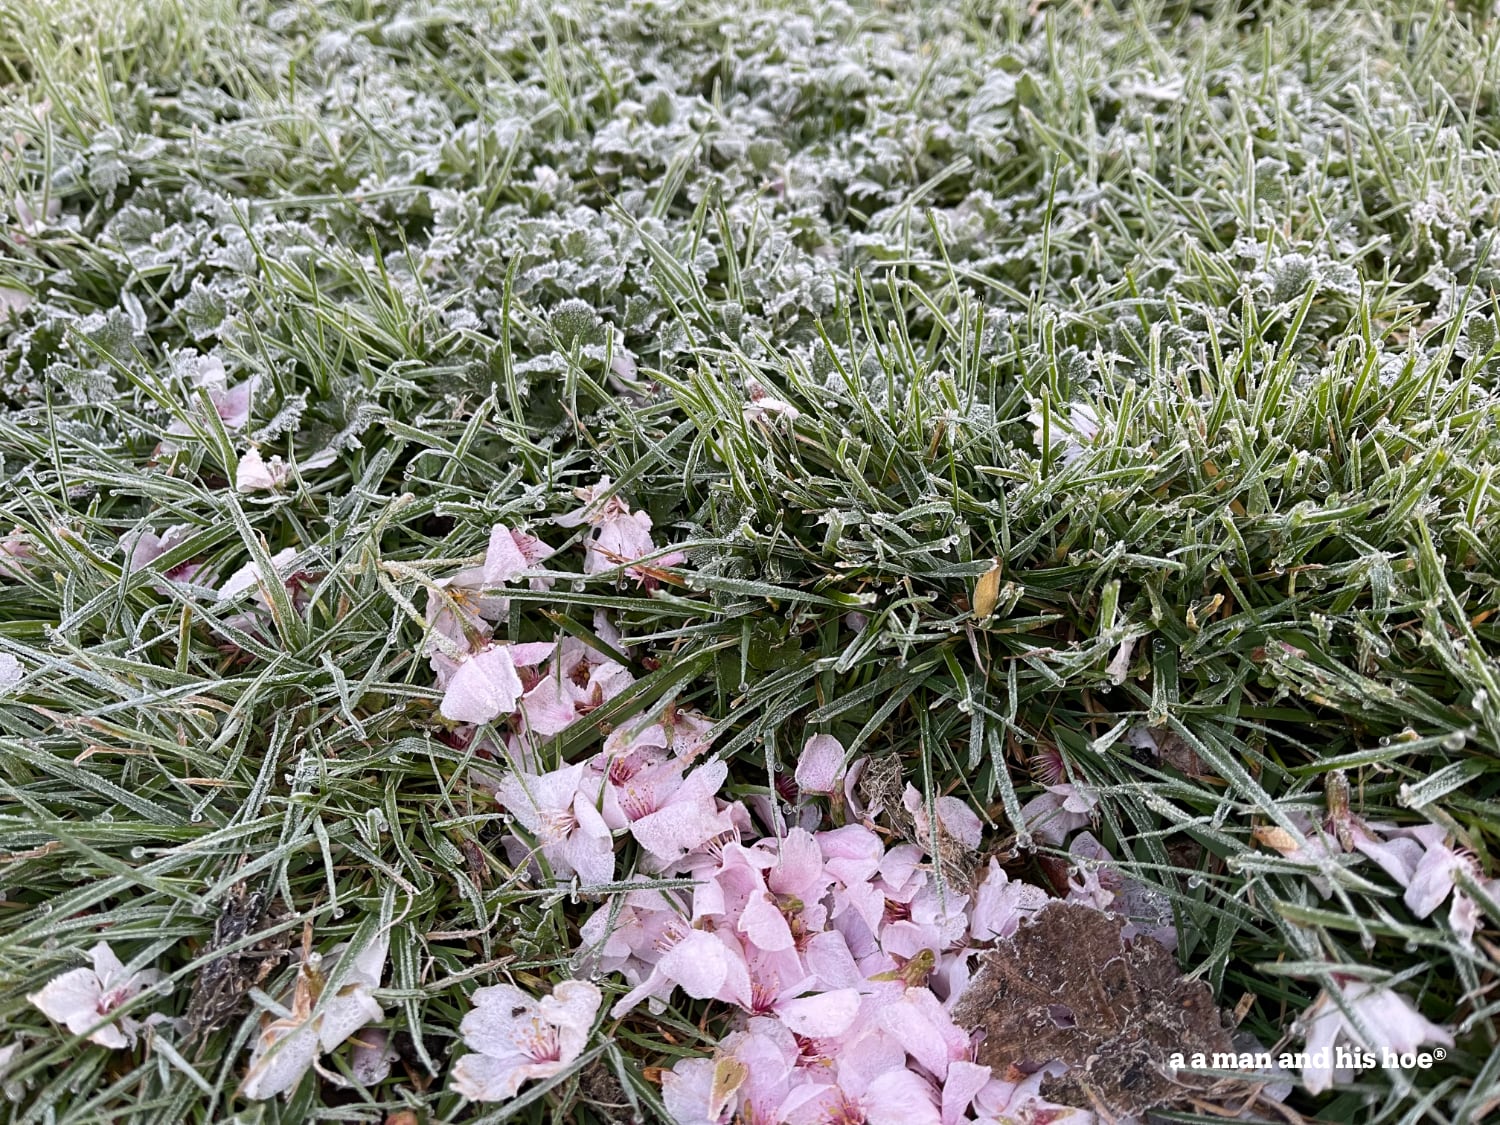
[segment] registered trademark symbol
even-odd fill
[[[1440,1062],[1446,1058],[1446,1049],[1442,1047],[1436,1047],[1433,1052],[1433,1057]]]

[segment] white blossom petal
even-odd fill
[[[486,723],[513,711],[524,690],[508,647],[495,644],[461,664],[450,680],[440,708],[444,717],[457,722]]]

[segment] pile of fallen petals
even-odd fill
[[[630,985],[608,1012],[618,1020],[642,1005],[659,1012],[676,994],[735,1006],[744,1018],[711,1058],[684,1059],[663,1076],[663,1101],[677,1122],[956,1122],[1048,1112],[1050,1120],[1092,1120],[1092,1114],[1049,1104],[1038,1093],[1045,1073],[998,1075],[973,1061],[975,1044],[949,1016],[981,948],[1010,934],[1049,898],[1042,889],[1012,880],[994,859],[972,890],[946,885],[920,842],[891,843],[875,824],[882,808],[862,806],[854,786],[864,765],[828,734],[809,737],[789,784],[777,788],[790,808],[765,795],[726,801],[727,764],[706,759],[711,720],[671,704],[614,729],[590,758],[545,770],[538,765],[542,742],[620,694],[633,680],[626,666],[573,637],[551,644],[498,644],[490,626],[508,610],[502,587],[520,580],[552,551],[530,535],[502,526],[494,528],[484,563],[447,580],[429,601],[430,660],[443,694],[441,709],[465,744],[510,768],[475,772],[511,817],[508,857],[535,877],[587,888],[616,880],[617,842],[634,841],[633,890],[608,896],[581,928],[581,961]],[[524,1081],[560,1073],[581,1053],[603,994],[587,981],[567,981],[539,1001],[508,986],[481,990],[461,1030],[472,1052],[455,1069],[453,1088],[476,1101],[509,1099]],[[646,518],[609,494],[605,483],[582,494],[585,506],[559,523],[591,526],[584,569],[647,577],[636,562],[681,563],[681,556],[659,556]],[[908,784],[901,801],[921,840],[938,833],[973,851],[981,840],[981,820],[957,798],[936,797],[934,827],[921,794]],[[618,653],[624,641],[601,615],[595,632]],[[1110,897],[1094,876],[1079,883],[1079,894]]]
[[[607,1014],[621,1020],[641,1006],[659,1013],[678,994],[728,1006],[739,1014],[711,1057],[683,1059],[662,1076],[662,1100],[679,1125],[857,1123],[903,1125],[1096,1120],[1094,1112],[1048,1103],[1040,1088],[1063,1064],[999,1073],[977,1062],[978,1037],[950,1017],[983,950],[1010,936],[1053,897],[1046,889],[1012,880],[994,857],[959,886],[935,857],[947,846],[977,857],[983,823],[963,801],[905,786],[895,810],[860,796],[859,777],[868,764],[827,733],[808,737],[793,774],[763,794],[727,799],[728,765],[709,756],[713,722],[672,702],[611,729],[599,750],[583,761],[544,766],[549,740],[629,688],[628,643],[600,612],[595,641],[497,642],[494,625],[508,614],[507,588],[549,589],[555,578],[540,568],[556,552],[534,534],[495,526],[483,561],[429,587],[426,646],[450,740],[474,753],[473,785],[494,795],[510,820],[503,844],[520,877],[577,891],[613,885],[581,927],[576,966],[597,980],[616,975],[628,986]],[[305,952],[294,987],[255,1041],[242,1095],[262,1099],[294,1088],[309,1068],[340,1082],[318,1059],[353,1038],[355,1080],[380,1081],[394,1058],[381,1031],[361,1031],[384,1017],[376,998],[389,944],[383,933],[349,960]],[[527,1082],[562,1075],[581,1056],[599,1022],[605,996],[596,982],[567,980],[539,998],[506,983],[479,989],[460,1029],[469,1051],[453,1065],[450,1087],[473,1101],[507,1101]],[[1405,888],[1408,907],[1423,917],[1451,897],[1452,927],[1471,939],[1477,914],[1464,884],[1480,878],[1472,857],[1450,848],[1441,829],[1368,824],[1345,812],[1294,821],[1304,839],[1278,828],[1263,841],[1316,873],[1361,852]],[[1125,876],[1088,828],[1099,795],[1067,777],[1060,758],[1022,814],[1032,839],[1070,854],[1066,900],[1128,917],[1124,937],[1177,945],[1165,897]],[[91,968],[70,970],[29,999],[48,1016],[105,1047],[128,1047],[144,1024],[135,1017],[159,973],[127,968],[100,942]],[[1303,1023],[1309,1048],[1346,1043],[1401,1051],[1453,1039],[1390,988],[1351,978],[1317,999]],[[684,556],[655,546],[646,513],[632,511],[606,480],[578,494],[584,505],[555,523],[583,531],[584,571],[649,583]],[[279,602],[300,610],[308,581],[288,549],[270,558],[274,576],[252,561],[216,588],[221,604],[249,594],[249,605],[224,621],[225,638],[265,636]],[[172,553],[182,528],[122,544],[136,568]],[[190,560],[162,570],[161,581],[191,583],[201,568]],[[1304,1083],[1315,1093],[1344,1075],[1329,1068],[1304,1070]],[[621,853],[634,852],[625,885],[619,889]]]

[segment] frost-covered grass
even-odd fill
[[[22,674],[0,697],[0,1027],[21,1046],[3,1075],[8,1119],[26,1122],[612,1120],[611,1100],[655,1113],[659,1067],[711,1050],[730,1013],[694,1002],[606,1024],[579,1068],[518,1108],[462,1104],[445,1082],[471,992],[504,979],[539,992],[564,976],[591,902],[515,879],[498,841],[500,814],[439,717],[422,616],[432,582],[479,558],[495,522],[524,526],[559,549],[552,592],[513,591],[503,638],[591,637],[599,609],[632,643],[633,687],[543,749],[554,764],[596,750],[604,729],[673,697],[716,720],[734,796],[762,795],[814,732],[864,754],[897,753],[918,789],[968,801],[1014,875],[1041,883],[1055,856],[1013,848],[1034,762],[1059,751],[1069,777],[1101,789],[1096,833],[1133,874],[1171,897],[1182,960],[1268,1045],[1341,973],[1387,982],[1458,1036],[1445,1065],[1425,1073],[1379,1072],[1293,1107],[1326,1121],[1475,1121],[1500,1083],[1493,900],[1468,945],[1440,910],[1419,921],[1375,865],[1282,857],[1272,844],[1342,792],[1364,820],[1444,826],[1489,874],[1500,828],[1497,566],[1500,175],[1497,22],[1438,4],[1002,4],[334,2],[20,0],[0,9],[0,269],[3,516],[17,559],[0,585],[0,658]],[[296,962],[284,957],[222,1030],[193,1040],[169,1024],[131,1051],[73,1039],[25,1001],[100,941],[176,986],[137,1007],[181,1016],[236,886],[267,894],[263,931],[322,949],[390,927],[391,960],[378,997],[405,1061],[369,1092],[309,1077],[288,1102],[235,1099],[260,1011],[288,993]],[[690,557],[651,583],[583,574],[577,533],[550,522],[604,475]],[[290,547],[307,579],[249,633],[202,589]],[[259,379],[248,422],[228,427],[194,383],[218,362],[229,385]],[[250,447],[297,466],[281,492],[236,493],[231,482]],[[154,571],[131,571],[121,538],[186,527]],[[1124,737],[1139,722],[1177,750],[1156,758]],[[764,395],[798,414],[745,407]],[[199,562],[188,584],[161,570]]]

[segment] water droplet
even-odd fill
[[[191,823],[200,823],[204,819],[201,811],[195,810],[190,814],[189,819]]]
[[[132,859],[136,859],[138,860],[144,858],[146,854],[146,849],[141,846],[135,846],[130,849],[130,855]]]
[[[1462,750],[1466,744],[1467,738],[1466,732],[1460,730],[1456,730],[1451,732],[1442,739],[1442,744],[1445,749],[1452,751]]]
[[[1189,888],[1196,889],[1203,887],[1205,881],[1202,875],[1195,873],[1187,878],[1186,883]]]

